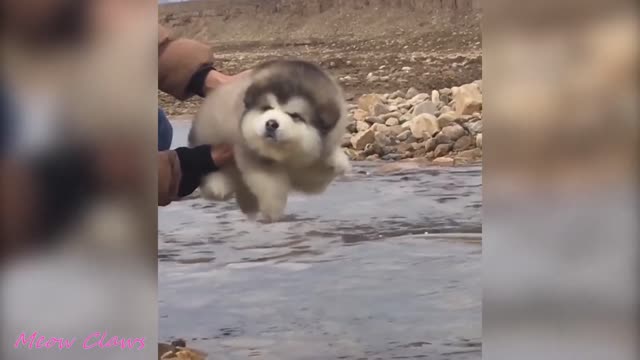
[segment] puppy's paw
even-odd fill
[[[232,179],[224,174],[215,172],[205,177],[200,188],[203,197],[210,200],[220,201],[224,201],[228,200],[233,196],[234,190],[234,185]]]
[[[284,216],[284,208],[282,209],[264,209],[260,212],[262,216],[262,222],[269,223],[274,223],[280,221]]]
[[[348,157],[342,150],[343,149],[338,149],[332,156],[330,160],[330,166],[334,169],[334,174],[338,176],[348,174],[351,170],[351,164]]]
[[[284,213],[286,205],[286,199],[279,199],[271,198],[271,199],[264,201],[260,204],[260,213],[262,216],[262,220],[267,223],[271,223],[276,222],[280,220],[284,217]]]

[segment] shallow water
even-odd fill
[[[159,210],[159,239],[160,335],[163,340],[181,337],[192,347],[208,352],[211,359],[278,359],[282,360],[371,359],[479,359],[481,355],[481,285],[480,281],[481,237],[481,168],[410,168],[391,174],[380,173],[380,164],[356,163],[353,175],[335,182],[325,194],[313,197],[298,195],[291,197],[285,221],[269,225],[249,221],[237,209],[233,202],[212,203],[202,199],[192,198]],[[188,123],[178,121],[174,126],[176,139],[184,140]]]

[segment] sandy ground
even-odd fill
[[[364,93],[381,93],[399,90],[405,91],[412,87],[424,92],[468,83],[482,78],[482,63],[480,15],[476,13],[440,12],[394,8],[330,9],[321,14],[300,16],[295,14],[265,15],[259,12],[254,15],[248,14],[245,8],[239,7],[236,14],[222,16],[221,10],[207,9],[194,12],[162,11],[162,23],[174,29],[175,33],[211,44],[214,48],[216,65],[221,71],[231,74],[247,69],[263,61],[280,57],[299,58],[315,62],[327,68],[340,82],[350,100]],[[180,102],[164,94],[160,94],[160,104],[170,115],[191,114],[197,111],[200,99]]]

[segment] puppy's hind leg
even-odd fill
[[[258,199],[244,183],[241,182],[237,184],[235,195],[237,203],[241,211],[248,216],[250,220],[255,220],[259,211]]]
[[[341,147],[335,149],[333,153],[327,158],[327,163],[333,170],[335,175],[338,176],[344,175],[351,171],[351,165],[347,156]]]
[[[274,222],[279,220],[283,217],[285,208],[287,203],[288,194],[290,186],[289,179],[286,173],[276,172],[268,172],[258,169],[251,169],[243,173],[243,177],[248,187],[257,198],[259,211],[267,222]]]

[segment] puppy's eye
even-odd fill
[[[264,106],[260,109],[264,112],[271,110],[273,110],[273,107],[269,105],[266,105]]]
[[[304,119],[300,114],[296,113],[286,113],[295,121],[303,122],[304,120]]]

